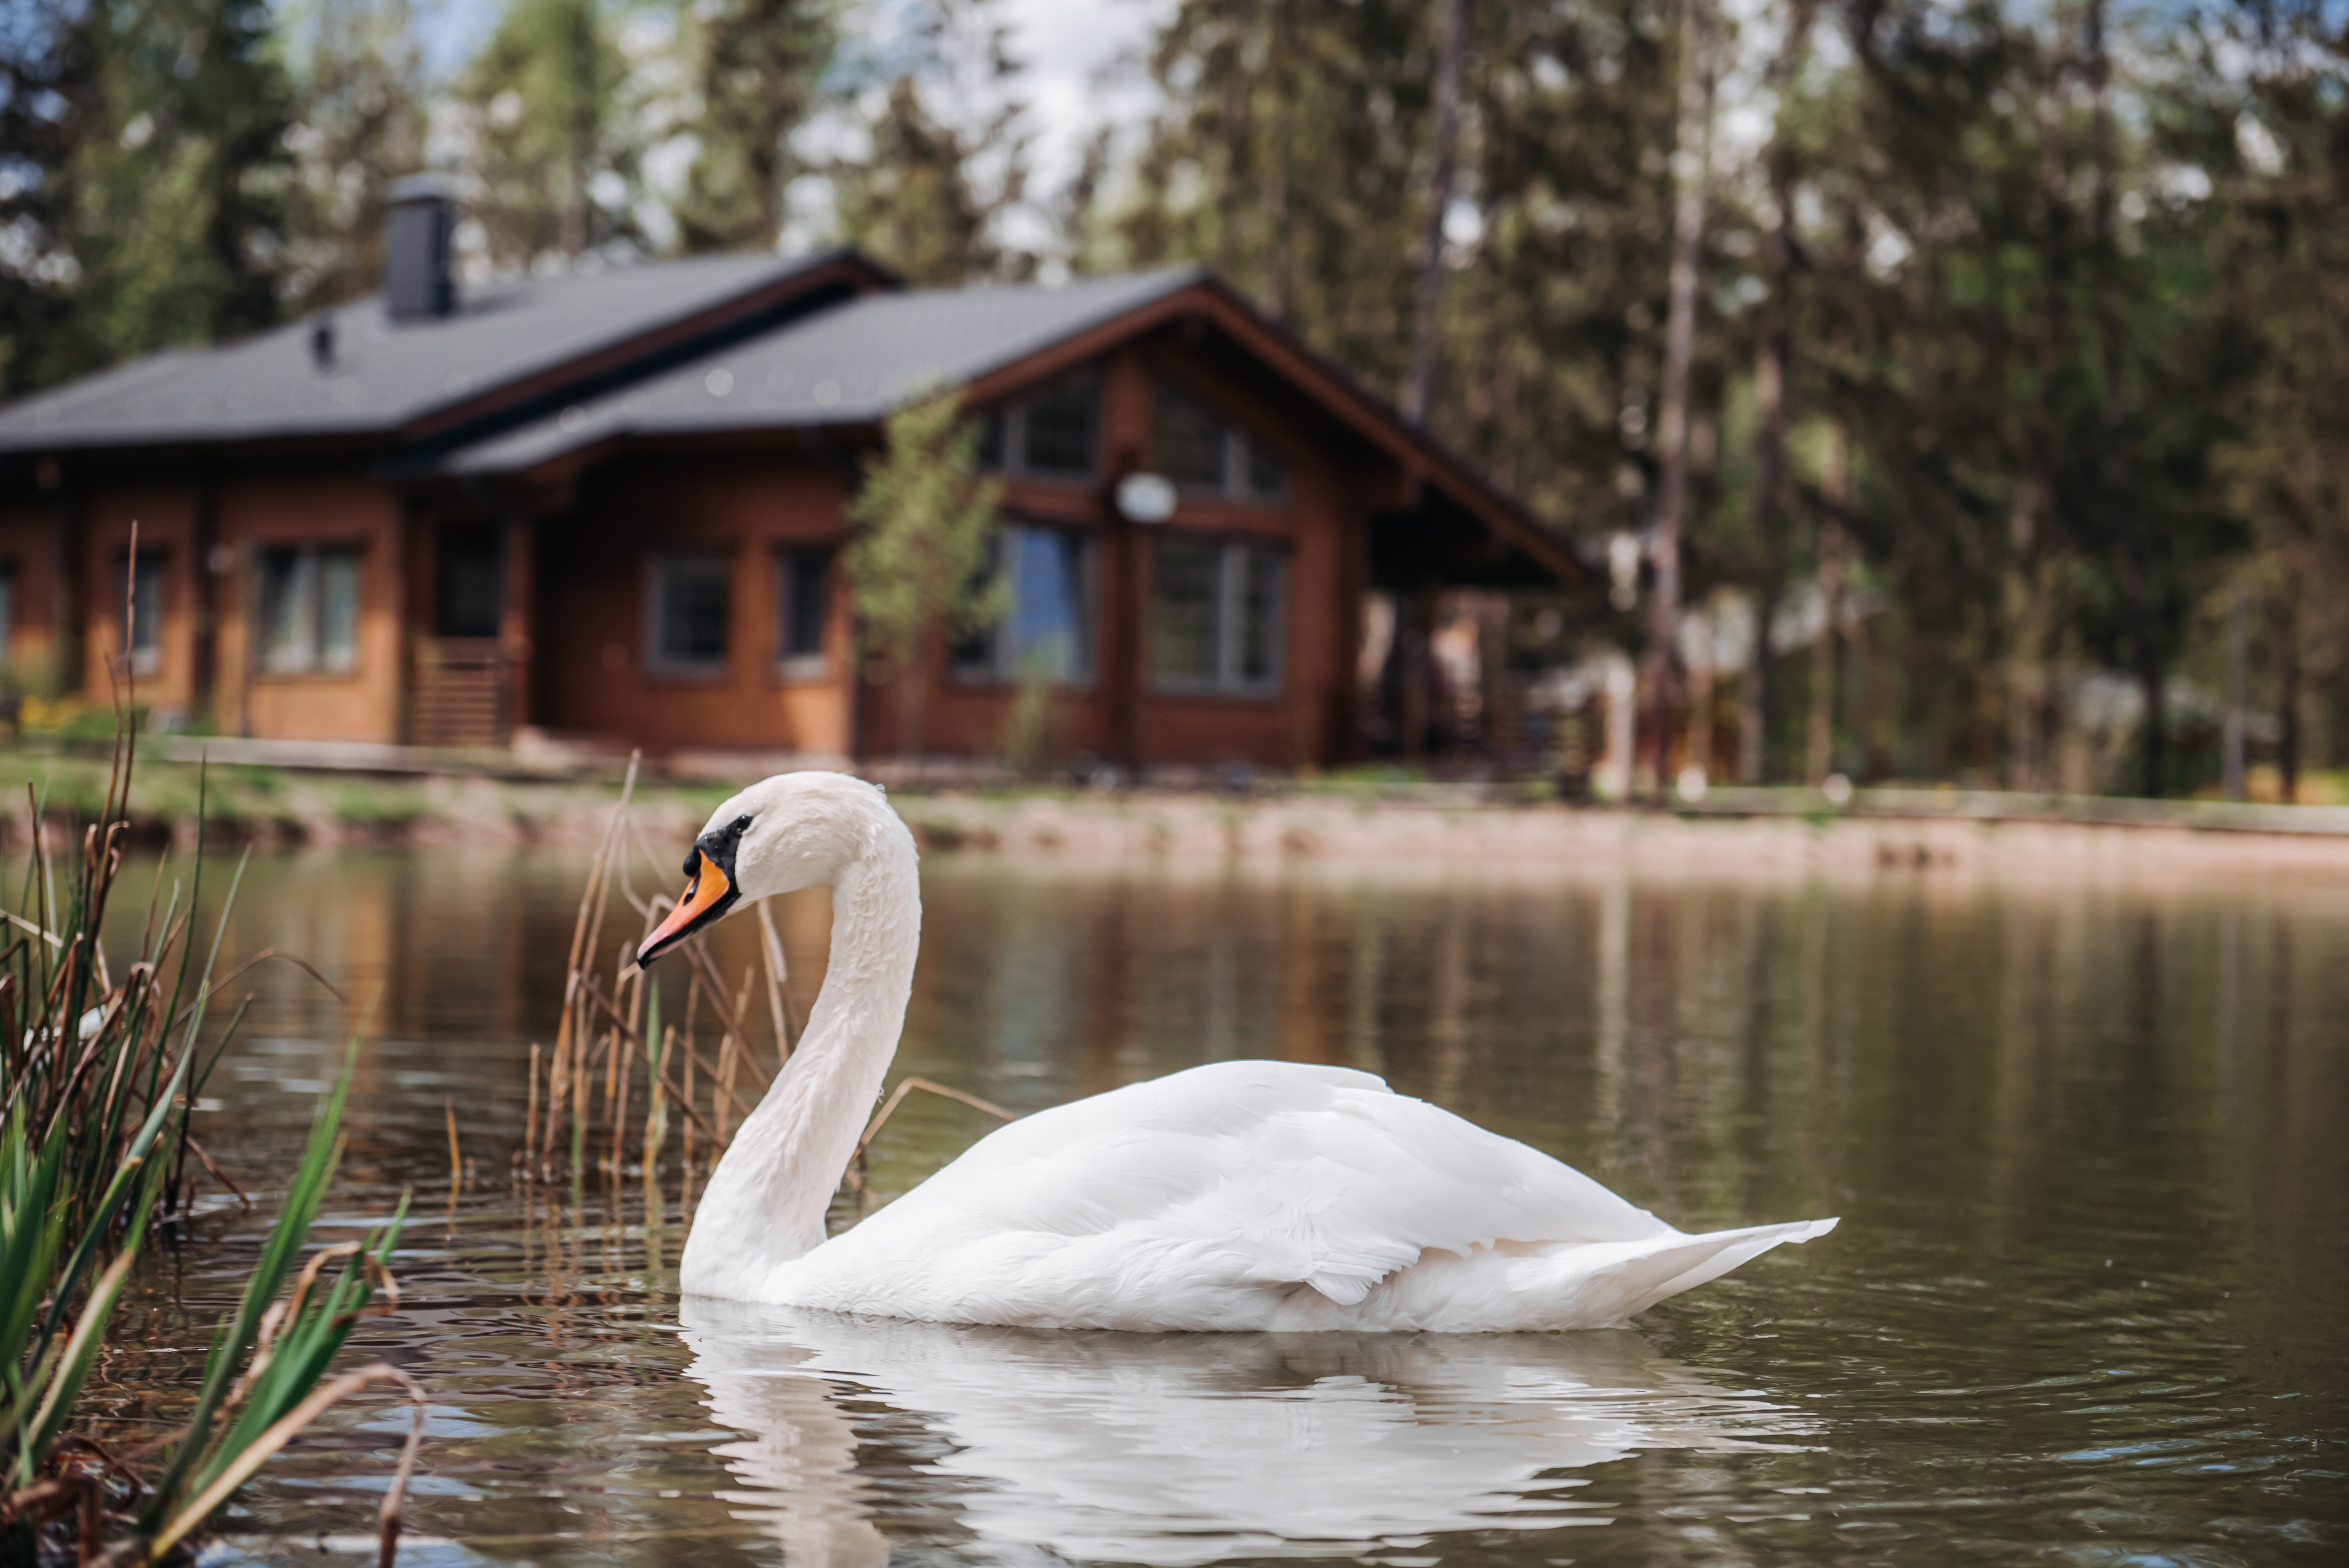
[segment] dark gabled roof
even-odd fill
[[[1204,270],[1188,266],[1049,286],[985,286],[868,295],[687,362],[667,373],[566,407],[543,419],[439,457],[429,471],[448,473],[512,473],[617,438],[866,423],[884,419],[933,387],[964,385],[1201,281]]]
[[[314,316],[240,343],[159,353],[0,408],[0,452],[169,446],[321,437],[413,438],[524,397],[543,397],[573,377],[608,374],[641,353],[688,345],[736,320],[746,327],[833,272],[859,274],[868,287],[887,276],[847,251],[790,259],[769,254],[707,256],[468,287],[456,312],[447,317],[393,324],[380,296]],[[321,366],[313,356],[314,331],[332,327],[332,360]]]
[[[1183,317],[1212,322],[1395,462],[1412,485],[1429,483],[1485,525],[1498,550],[1513,549],[1539,570],[1571,583],[1588,575],[1571,549],[1517,500],[1494,488],[1480,472],[1278,324],[1268,319],[1205,267],[1185,266],[1064,284],[868,294],[679,364],[674,369],[472,441],[397,463],[399,473],[500,476],[589,458],[635,439],[872,425],[937,386],[967,386],[981,400],[1080,362],[1115,340]]]

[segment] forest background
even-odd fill
[[[2104,0],[1174,0],[1149,7],[1069,157],[1040,159],[1032,78],[990,0],[509,0],[463,58],[438,59],[404,0],[17,0],[0,10],[0,394],[15,396],[160,347],[227,339],[373,289],[388,182],[428,166],[460,176],[465,275],[620,265],[642,255],[854,242],[919,284],[1043,279],[1201,259],[1518,493],[1601,569],[1599,592],[1509,606],[1500,656],[1568,683],[1631,657],[1656,711],[1697,712],[1745,778],[1938,779],[2019,788],[2315,795],[2349,741],[2349,0],[2130,6]]]

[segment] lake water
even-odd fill
[[[438,850],[260,859],[248,869],[222,951],[301,953],[367,1011],[335,1222],[358,1225],[414,1188],[398,1317],[363,1324],[355,1344],[408,1366],[433,1400],[403,1562],[868,1564],[1354,1561],[1425,1563],[2318,1563],[2349,1556],[2349,888],[2003,883],[1911,870],[1840,880],[1355,867],[1022,866],[976,854],[926,863],[926,943],[899,1067],[1025,1111],[1211,1059],[1259,1054],[1352,1064],[1570,1161],[1688,1230],[1837,1213],[1844,1224],[1604,1334],[1486,1336],[1048,1334],[822,1319],[679,1302],[673,1269],[683,1225],[674,1169],[650,1207],[638,1177],[516,1185],[531,1040],[552,1035],[582,864],[565,856]],[[198,1136],[261,1188],[284,1168],[349,1026],[343,1008],[290,965],[263,965],[243,1036],[209,1086]],[[372,1512],[406,1416],[388,1402],[341,1407],[245,1493],[211,1561],[370,1561]],[[126,1427],[169,1416],[260,1231],[226,1210],[129,1305],[105,1393]],[[903,1190],[993,1125],[965,1106],[916,1095],[875,1146],[874,1198]],[[810,894],[782,910],[796,1018],[820,981],[827,907]],[[756,953],[747,919],[718,932],[720,967],[740,976]],[[451,1192],[447,1125],[452,1116],[471,1175]]]

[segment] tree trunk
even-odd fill
[[[574,6],[569,113],[566,132],[567,168],[564,203],[560,217],[559,247],[566,256],[576,258],[587,249],[590,236],[588,182],[595,119],[596,66],[595,9],[587,0],[577,0]]]
[[[2300,714],[2301,662],[2299,649],[2296,587],[2288,580],[2277,607],[2274,632],[2278,674],[2278,702],[2280,728],[2278,761],[2283,803],[2298,804],[2302,741]]]
[[[1439,344],[1444,265],[1444,221],[1455,187],[1460,114],[1460,81],[1465,0],[1441,0],[1439,43],[1433,97],[1435,140],[1427,219],[1416,301],[1413,358],[1402,401],[1402,412],[1416,423],[1428,420]]]
[[[2228,801],[2240,801],[2245,798],[2246,706],[2248,694],[2247,607],[2244,593],[2239,585],[2230,593],[2226,638],[2227,674],[2226,703],[2222,722],[2222,794]]]
[[[1765,554],[1762,578],[1754,597],[1753,640],[1740,691],[1739,772],[1741,782],[1753,785],[1767,783],[1770,776],[1767,751],[1776,709],[1775,682],[1771,673],[1770,628],[1782,596],[1784,566],[1772,541],[1764,540]]]
[[[1847,429],[1838,422],[1831,428],[1822,496],[1828,511],[1818,525],[1816,583],[1821,603],[1822,624],[1814,642],[1806,755],[1806,781],[1816,788],[1832,773],[1837,673],[1837,628],[1841,612],[1844,572],[1844,531],[1841,519],[1847,503],[1849,470],[1849,438]]]
[[[2104,386],[2099,428],[2105,504],[2114,509],[2119,549],[2119,580],[2127,606],[2138,682],[2146,711],[2143,791],[2155,798],[2165,793],[2168,742],[2163,649],[2149,571],[2136,511],[2133,457],[2124,388],[2126,342],[2120,309],[2118,242],[2115,225],[2116,151],[2109,90],[2110,60],[2106,26],[2106,0],[2089,0],[2086,17],[2088,64],[2092,91],[2092,148],[2095,171],[2093,208],[2094,247],[2097,269],[2096,314]]]
[[[1773,203],[1764,248],[1770,275],[1757,347],[1756,386],[1761,409],[1750,516],[1762,550],[1762,580],[1756,595],[1754,636],[1740,691],[1740,774],[1744,783],[1759,784],[1768,778],[1766,750],[1774,708],[1768,634],[1783,586],[1786,436],[1792,415],[1794,362],[1790,314],[1795,264],[1794,191],[1799,172],[1793,139],[1775,130],[1766,159]],[[1816,0],[1793,0],[1784,42],[1765,81],[1781,104],[1802,67]]]
[[[1708,63],[1712,0],[1683,0],[1674,177],[1676,189],[1666,348],[1660,400],[1659,432],[1661,474],[1651,547],[1654,578],[1647,680],[1651,715],[1655,790],[1660,798],[1668,794],[1676,645],[1681,607],[1681,534],[1686,503],[1690,392],[1698,277],[1704,227],[1712,82]]]

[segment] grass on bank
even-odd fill
[[[138,940],[127,948],[101,940],[129,832],[130,739],[124,735],[73,853],[55,855],[34,835],[13,901],[0,910],[0,1561],[128,1564],[175,1559],[262,1463],[333,1402],[372,1382],[399,1382],[416,1406],[417,1418],[380,1516],[383,1563],[394,1554],[400,1503],[421,1435],[421,1392],[398,1370],[380,1364],[330,1376],[331,1364],[361,1316],[392,1310],[398,1292],[387,1267],[398,1215],[367,1238],[302,1256],[307,1234],[338,1163],[347,1078],[322,1102],[305,1155],[236,1311],[214,1334],[193,1411],[180,1429],[136,1450],[119,1452],[79,1427],[79,1395],[143,1245],[160,1226],[183,1221],[210,1157],[191,1134],[189,1111],[243,1012],[215,1027],[213,1004],[242,968],[219,972],[225,906],[208,940],[195,925],[203,864],[198,855],[186,903],[164,876],[145,910],[114,911],[117,933],[136,926]],[[53,820],[66,802],[35,792],[26,807],[34,819]],[[208,781],[198,778],[195,816],[205,819]]]

